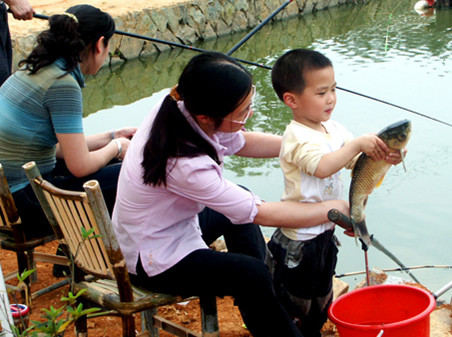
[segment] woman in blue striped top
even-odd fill
[[[22,168],[23,163],[35,161],[44,177],[59,187],[81,191],[83,182],[93,178],[99,180],[108,207],[112,210],[115,200],[117,180],[120,168],[119,160],[123,159],[131,138],[137,128],[126,128],[86,137],[83,132],[82,89],[84,85],[84,74],[96,74],[108,55],[109,40],[114,33],[115,25],[110,15],[90,5],[79,5],[69,8],[64,14],[51,16],[49,20],[49,29],[42,32],[38,37],[36,46],[26,59],[20,62],[20,70],[16,71],[0,88],[0,161],[4,169],[28,238],[38,237],[50,233],[51,229],[30,186]]]

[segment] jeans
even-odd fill
[[[117,183],[121,166],[120,161],[113,161],[108,165],[96,172],[88,176],[80,178],[73,176],[65,166],[64,161],[60,160],[53,171],[42,177],[57,187],[64,189],[78,191],[83,191],[83,185],[86,181],[94,179],[98,180],[110,215],[112,213],[116,197]],[[54,233],[31,186],[32,185],[28,185],[22,189],[13,193],[13,197],[24,227],[25,234],[27,239],[42,237]]]
[[[203,233],[203,237],[207,245],[223,234],[229,252],[218,252],[208,249],[200,249],[193,252],[188,255],[171,268],[153,277],[149,277],[142,268],[140,259],[137,264],[137,275],[130,274],[131,282],[153,291],[188,296],[232,296],[238,305],[245,323],[252,335],[260,337],[297,336],[302,336],[277,298],[273,288],[272,278],[264,262],[265,254],[265,244],[259,226],[253,224],[235,225],[221,214],[207,208],[199,214],[200,226]]]

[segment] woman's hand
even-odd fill
[[[114,137],[114,139],[121,138],[132,139],[136,132],[137,128],[135,127],[127,127],[113,131]]]
[[[123,137],[115,139],[115,142],[118,141],[121,143],[121,153],[118,153],[120,154],[116,156],[116,158],[122,161],[124,158],[128,149],[130,142],[131,141],[127,138]]]

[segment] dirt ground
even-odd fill
[[[221,337],[244,337],[251,336],[247,330],[242,326],[243,322],[239,311],[233,304],[232,298],[227,297],[223,299],[217,298],[218,314]],[[185,327],[195,331],[201,332],[200,315],[200,311],[198,301],[194,300],[185,305],[171,305],[163,307],[159,309],[159,315],[171,321],[179,323]],[[116,317],[102,317],[88,320],[89,337],[114,337],[121,336],[122,332],[120,319]],[[58,309],[65,304],[59,300],[63,296],[67,296],[68,286],[66,286],[32,300],[32,311],[30,315],[30,321],[44,321],[41,317],[43,308],[47,309],[51,306]],[[38,281],[32,285],[32,293],[47,286],[62,280],[62,278],[55,278],[52,274],[52,265],[45,263],[37,263],[38,277]],[[15,254],[8,251],[2,250],[0,256],[0,262],[4,275],[16,269],[17,266]],[[56,252],[57,247],[57,243],[53,242],[37,249],[39,251],[52,254]],[[140,324],[139,315],[136,315],[136,322],[137,330],[139,331]],[[75,336],[71,327],[70,330],[64,335],[70,337]],[[162,337],[173,336],[164,332],[160,332]],[[16,279],[6,282],[10,284],[17,284]],[[10,303],[14,303],[14,299],[10,296]]]
[[[220,329],[222,337],[245,337],[250,335],[243,326],[243,322],[238,309],[234,306],[231,298],[217,299]],[[113,16],[146,8],[158,8],[165,5],[187,2],[187,0],[135,0],[131,1],[107,0],[90,0],[89,3],[107,12]],[[200,311],[197,301],[192,301],[185,305],[173,305],[164,307],[158,311],[160,315],[172,321],[178,322],[188,328],[200,332]],[[121,323],[119,318],[105,317],[88,320],[89,336],[96,337],[101,337],[105,336],[114,337],[121,335]],[[30,320],[41,320],[42,308],[60,307],[64,304],[60,300],[61,296],[66,296],[68,289],[68,285],[33,300]],[[88,3],[86,0],[29,0],[36,13],[47,15],[61,13],[73,5]],[[36,19],[29,21],[23,21],[15,20],[10,13],[8,17],[11,36],[27,35],[32,31],[47,29],[47,21]],[[52,276],[52,265],[38,262],[38,282],[32,285],[32,292],[61,280]],[[14,253],[2,250],[0,256],[1,266],[5,274],[18,268]],[[36,249],[43,252],[52,253],[56,252],[57,242]],[[74,336],[73,331],[69,331],[66,336]],[[161,333],[162,337],[169,336],[169,334]],[[8,281],[7,283],[13,284],[17,281]],[[139,328],[139,317],[136,323]]]
[[[250,336],[247,330],[242,327],[243,323],[239,310],[233,305],[231,297],[217,300],[221,337],[241,337]],[[97,7],[107,12],[113,16],[146,8],[158,8],[165,5],[187,2],[187,0],[135,0],[131,1],[107,0],[90,0],[89,4]],[[200,311],[197,301],[192,301],[186,305],[173,305],[162,308],[158,314],[170,320],[178,322],[195,331],[201,331],[200,322]],[[108,336],[113,337],[121,335],[121,323],[119,318],[106,317],[89,320],[89,336],[96,337]],[[33,300],[30,320],[41,320],[42,308],[48,308],[52,306],[59,309],[63,304],[59,299],[67,294],[68,285]],[[85,0],[28,0],[38,14],[50,15],[64,12],[68,7],[89,2]],[[12,36],[25,35],[32,31],[46,29],[47,24],[46,20],[34,19],[30,21],[23,21],[15,20],[10,13],[8,20]],[[32,285],[32,292],[61,280],[52,276],[52,265],[38,262],[38,282]],[[4,273],[11,272],[17,268],[15,254],[2,250],[0,256],[1,265]],[[55,241],[37,250],[48,253],[55,253],[57,245]],[[74,335],[72,330],[65,335],[70,337]],[[162,332],[160,336],[170,336]],[[13,284],[18,282],[11,281],[7,283]],[[139,327],[139,319],[137,319],[137,327]]]
[[[92,0],[88,1],[84,0],[28,0],[37,14],[49,15],[61,13],[70,7],[75,5],[88,3],[93,6],[97,7],[113,16],[132,12],[146,8],[159,8],[164,5],[166,6],[180,3],[189,2],[189,0],[136,0],[130,1],[108,0]],[[23,21],[15,20],[10,13],[8,20],[12,36],[23,35],[27,35],[30,31],[46,29],[47,24],[45,20],[35,19],[28,21]]]
[[[221,337],[244,337],[251,336],[245,328],[238,309],[234,306],[231,298],[227,297],[223,299],[217,298],[218,313]],[[146,8],[158,8],[164,5],[183,3],[190,0],[135,0],[131,1],[107,0],[90,0],[89,4],[98,7],[114,16]],[[158,310],[160,315],[172,321],[177,322],[192,330],[200,332],[200,311],[197,301],[192,301],[185,305],[173,305],[164,307]],[[112,337],[121,336],[121,323],[119,318],[105,317],[88,320],[89,336],[94,337]],[[63,306],[60,298],[67,295],[68,285],[33,300],[30,317],[30,321],[34,320],[41,321],[42,309],[52,306],[56,308]],[[63,12],[68,8],[76,4],[89,3],[85,0],[28,0],[38,14],[50,15]],[[17,21],[10,14],[9,23],[12,37],[21,35],[26,36],[32,31],[47,29],[47,21],[36,19],[29,21]],[[32,285],[33,292],[61,280],[52,276],[52,264],[39,263],[37,267],[38,271],[38,282]],[[17,268],[16,258],[13,253],[3,250],[0,254],[0,263],[5,274]],[[56,251],[57,243],[53,242],[36,250],[47,253],[52,253]],[[75,336],[72,328],[65,336],[71,337]],[[136,324],[139,329],[139,315],[137,315]],[[161,333],[162,337],[171,336],[166,333]],[[14,284],[18,282],[14,280],[7,283]]]

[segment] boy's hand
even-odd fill
[[[400,152],[401,151],[392,151],[394,152],[389,152],[385,159],[385,161],[389,164],[393,165],[397,165],[401,163],[402,161],[402,156]],[[405,158],[407,153],[407,149],[405,148],[402,150],[403,154],[403,158]]]
[[[387,156],[389,149],[382,139],[381,139],[375,134],[370,133],[361,136],[356,139],[359,141],[360,146],[360,150],[366,154],[371,158],[376,161],[385,160]]]

